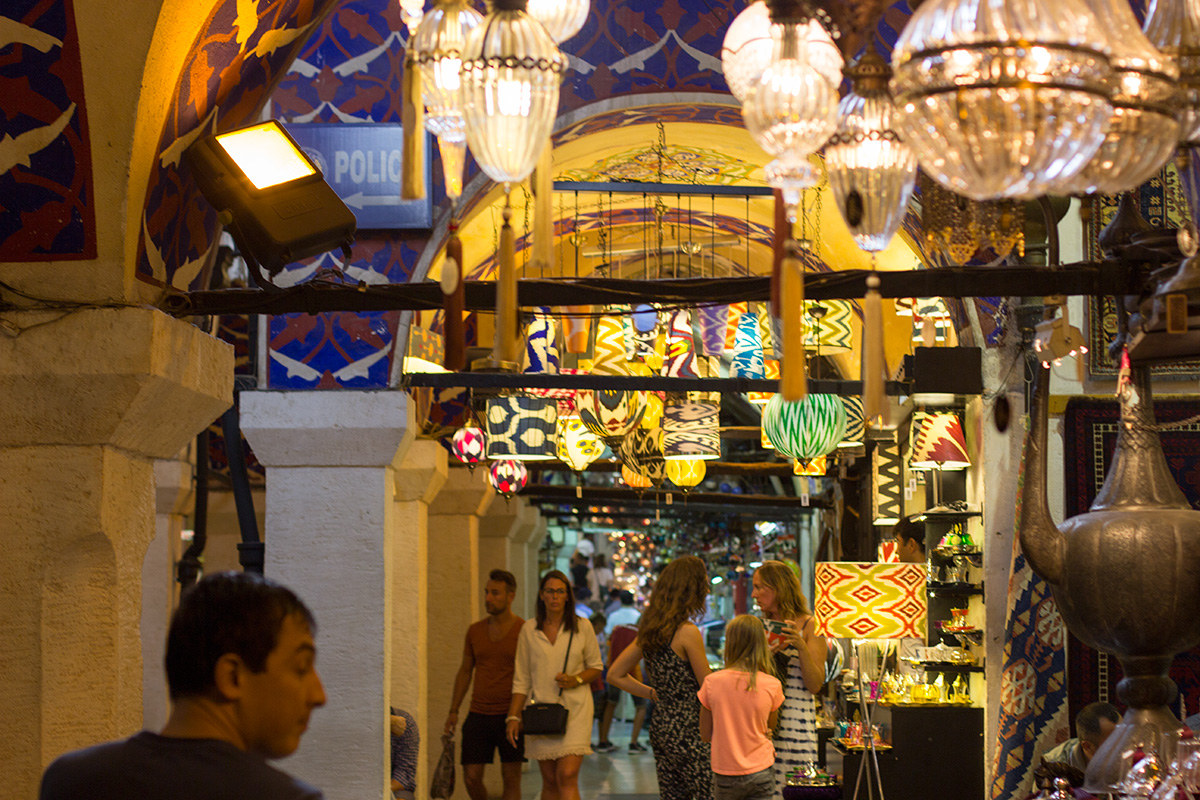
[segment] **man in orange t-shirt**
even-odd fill
[[[470,626],[466,635],[462,662],[455,680],[450,710],[445,726],[445,732],[452,735],[457,724],[458,710],[474,677],[474,687],[468,715],[462,726],[461,761],[466,788],[471,800],[487,800],[488,796],[483,780],[484,766],[492,762],[495,751],[499,748],[503,783],[503,800],[519,800],[521,765],[524,761],[523,738],[519,737],[515,748],[506,738],[506,716],[510,704],[517,642],[524,620],[510,612],[517,585],[511,572],[497,569],[491,571],[485,587],[485,606],[488,616]]]

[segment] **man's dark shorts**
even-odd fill
[[[619,701],[623,690],[621,690],[611,684],[607,684],[607,694],[608,700],[615,703]],[[646,698],[631,694],[630,696],[633,702],[634,708],[640,708],[646,704]]]
[[[461,764],[492,764],[495,751],[499,749],[501,763],[524,762],[523,735],[519,737],[517,747],[513,747],[506,738],[505,714],[491,715],[470,712],[463,724],[461,735]]]

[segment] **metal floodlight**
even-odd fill
[[[186,155],[196,181],[205,198],[219,211],[221,223],[229,228],[257,281],[267,287],[274,285],[260,274],[260,265],[271,277],[277,274],[289,263],[340,247],[348,257],[356,232],[356,218],[329,185],[318,166],[309,158],[279,123],[274,120],[202,139],[189,148]]]

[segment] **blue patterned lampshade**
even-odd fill
[[[549,398],[517,396],[490,399],[487,404],[487,458],[494,460],[511,460],[520,461],[551,460],[557,457],[556,443],[557,401]]]
[[[718,459],[721,455],[721,445],[719,431],[720,403],[709,401],[697,401],[684,395],[669,395],[664,408],[663,421],[664,438],[663,445],[664,456],[667,460],[684,459]]]
[[[560,359],[557,343],[557,325],[547,309],[539,309],[539,311],[526,327],[526,339],[521,368],[524,373],[557,374],[559,370]]]
[[[764,358],[763,348],[758,320],[758,314],[754,311],[746,311],[740,317],[736,332],[733,350],[733,358],[730,368],[730,377],[738,377],[760,379],[765,377]]]

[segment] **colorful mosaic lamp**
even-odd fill
[[[493,460],[538,461],[557,459],[556,438],[557,402],[550,398],[518,396],[508,396],[491,399],[487,404],[487,457]]]
[[[693,459],[714,460],[721,457],[721,445],[719,431],[719,402],[694,400],[682,395],[669,395],[663,411],[663,428],[664,432],[663,449],[664,458],[668,460],[689,460]]]
[[[872,518],[873,524],[879,526],[890,526],[898,523],[903,514],[902,461],[899,443],[891,439],[876,441],[872,466],[873,487]]]
[[[966,449],[965,438],[960,418],[957,413],[944,412],[930,414],[918,413],[913,421],[915,431],[909,468],[916,470],[961,470],[970,466],[971,462]]]
[[[451,448],[454,455],[459,461],[467,465],[473,470],[475,465],[484,460],[486,451],[486,436],[483,430],[472,424],[458,429],[453,435]]]
[[[521,462],[512,460],[502,460],[494,462],[488,474],[489,481],[495,491],[507,499],[521,491],[526,485],[528,481],[528,470]]]

